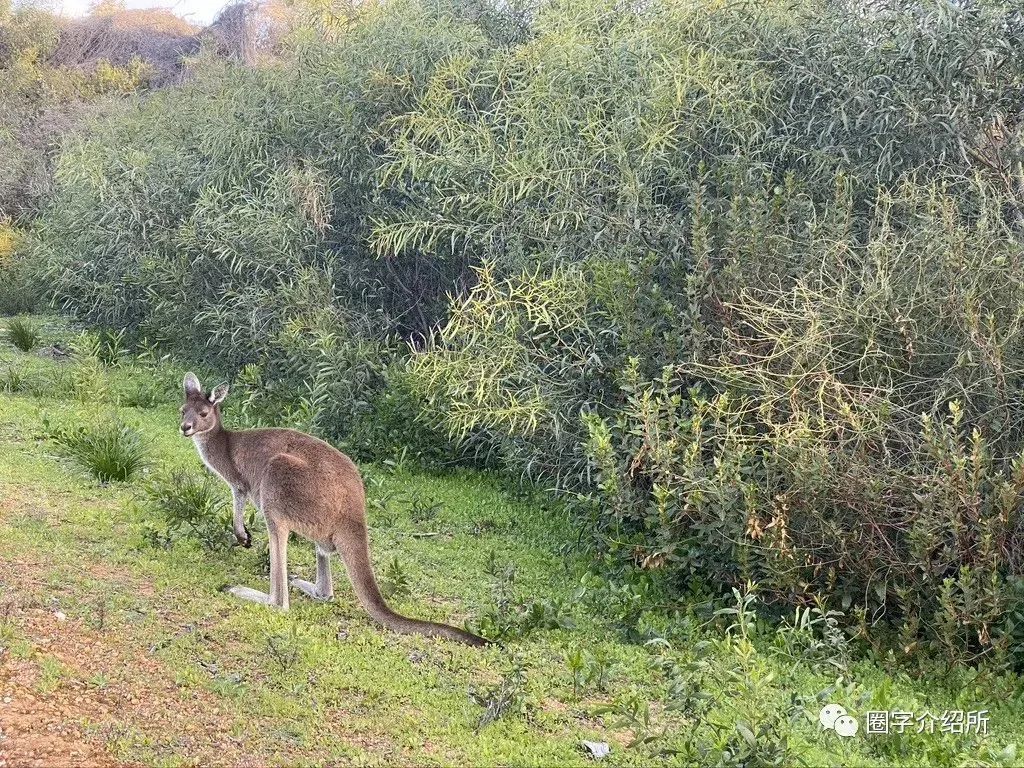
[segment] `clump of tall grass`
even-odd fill
[[[42,337],[38,325],[27,318],[15,318],[7,321],[6,337],[19,351],[29,352],[40,344]]]
[[[148,448],[140,431],[117,421],[111,421],[100,425],[59,430],[53,433],[53,439],[73,458],[101,482],[128,481],[141,472],[148,462]]]

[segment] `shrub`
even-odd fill
[[[232,532],[232,512],[219,484],[207,475],[177,470],[169,473],[158,475],[147,482],[143,489],[144,504],[150,515],[159,520],[160,527],[149,525],[148,535],[152,542],[169,545],[182,536],[191,536],[209,550],[225,549],[231,546],[234,539]]]
[[[1024,410],[1014,394],[1024,367],[1024,347],[1015,331],[1020,321],[1020,249],[1012,232],[981,207],[969,211],[934,188],[910,187],[883,204],[872,236],[865,244],[822,242],[820,268],[788,287],[749,287],[728,306],[729,318],[718,355],[667,369],[658,382],[642,382],[635,366],[623,376],[623,406],[611,419],[588,415],[588,454],[596,490],[588,499],[600,542],[643,569],[667,569],[681,584],[695,578],[736,585],[753,578],[777,601],[810,602],[824,594],[834,606],[886,619],[901,630],[905,653],[927,644],[955,661],[1005,649],[1003,618],[1018,609],[1011,584],[1021,571],[1024,488]],[[898,226],[893,218],[897,209],[913,226]],[[713,389],[691,386],[696,377],[715,384]]]
[[[148,462],[148,450],[140,432],[115,420],[96,426],[59,430],[52,436],[69,454],[101,482],[126,481],[137,475]]]
[[[41,336],[38,325],[26,318],[18,318],[7,321],[6,335],[9,341],[18,349],[24,352],[29,352],[41,343]]]

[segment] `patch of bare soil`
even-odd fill
[[[32,766],[74,766],[84,768],[105,768],[123,765],[108,754],[105,749],[86,736],[81,725],[83,719],[106,716],[109,711],[108,706],[72,686],[47,696],[37,693],[40,675],[37,667],[30,662],[12,659],[6,651],[0,657],[0,768],[17,768]]]
[[[214,696],[204,691],[177,687],[174,671],[140,647],[107,633],[101,634],[62,613],[36,605],[23,606],[10,602],[0,606],[5,624],[13,626],[20,650],[16,659],[9,648],[0,654],[0,768],[67,766],[132,766],[122,756],[132,757],[130,744],[145,743],[151,759],[176,757],[197,765],[256,766],[294,762],[300,755],[290,755],[289,745],[249,742],[250,734],[235,736],[234,719],[225,713]],[[0,584],[11,587],[11,564],[0,561]],[[26,578],[24,570],[15,580]]]

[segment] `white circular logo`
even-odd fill
[[[835,719],[834,725],[834,729],[837,734],[842,737],[852,737],[857,733],[859,724],[857,719],[848,715],[843,715]]]
[[[837,719],[847,715],[847,711],[841,706],[837,704],[831,703],[823,707],[819,714],[819,720],[823,728],[827,730],[834,729]]]

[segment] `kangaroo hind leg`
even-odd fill
[[[316,561],[317,575],[315,584],[296,577],[291,578],[290,584],[311,598],[318,601],[327,601],[333,599],[333,583],[331,569],[329,549],[318,543],[316,547]]]
[[[270,593],[266,594],[244,586],[231,587],[228,592],[238,598],[271,606],[287,611],[289,607],[287,581],[287,544],[289,532],[287,528],[267,516],[271,576],[270,581]]]

